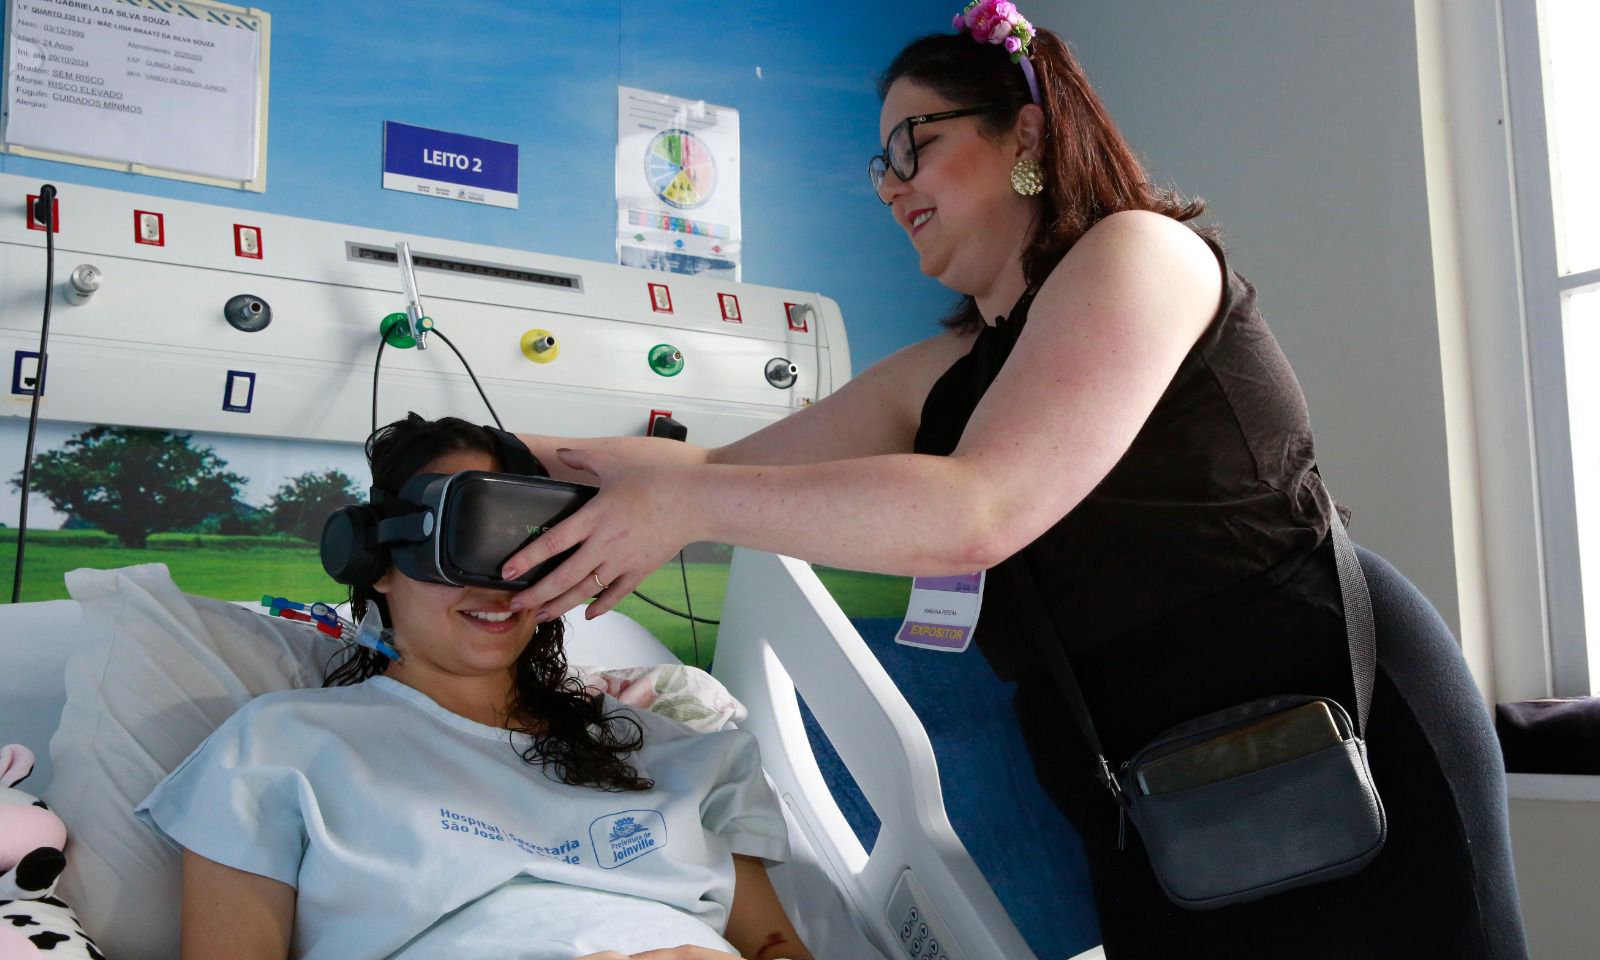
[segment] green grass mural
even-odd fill
[[[346,596],[344,589],[323,573],[315,544],[290,537],[164,533],[150,535],[145,548],[122,547],[115,536],[97,531],[30,530],[27,539],[23,601],[66,599],[65,572],[82,567],[108,569],[145,563],[164,563],[179,587],[188,593],[228,600],[250,600],[268,594],[304,601],[339,601]],[[850,617],[903,617],[911,586],[909,579],[818,567],[819,576]],[[717,627],[700,623],[692,629],[687,620],[659,610],[635,597],[628,597],[617,609],[643,624],[686,663],[709,664],[715,648]],[[720,620],[728,572],[726,563],[700,562],[685,564],[695,616]],[[666,605],[686,611],[682,573],[675,561],[655,572],[640,587],[641,592]],[[16,530],[0,528],[0,582],[10,583],[14,570]]]
[[[22,599],[28,601],[67,598],[63,574],[76,568],[108,569],[146,563],[165,563],[178,586],[186,592],[226,600],[251,600],[268,594],[300,601],[341,601],[347,592],[323,573],[316,543],[325,519],[342,505],[361,500],[366,493],[352,477],[365,474],[365,464],[357,445],[88,425],[52,424],[42,431],[34,462],[33,494],[52,508],[30,516]],[[910,579],[819,568],[820,577],[851,618],[903,617],[910,590]],[[617,609],[642,623],[687,663],[708,665],[715,647],[717,626],[695,624],[629,596]],[[696,617],[720,620],[731,549],[713,544],[695,544],[686,551],[688,588]],[[683,574],[675,561],[648,577],[639,590],[662,604],[687,612]],[[17,532],[2,521],[17,517],[15,496],[0,520],[0,582],[12,582]],[[0,464],[22,457],[21,424],[0,424]],[[12,492],[20,491],[20,471],[8,482]]]

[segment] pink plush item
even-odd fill
[[[24,854],[43,846],[64,851],[66,842],[66,826],[52,811],[31,805],[31,799],[26,806],[12,803],[0,796],[0,874],[4,874],[16,866]]]
[[[36,757],[26,746],[11,744],[0,748],[0,904],[0,960],[32,960],[43,957],[104,959],[83,932],[70,908],[52,896],[65,863],[66,825],[38,799],[14,787],[32,772]]]
[[[26,747],[16,743],[0,748],[0,899],[7,899],[4,880],[26,855],[39,848],[52,848],[58,851],[64,850],[66,842],[66,826],[57,815],[37,803],[36,798],[12,787],[32,773],[36,756]]]
[[[20,744],[11,744],[0,748],[0,788],[10,788],[32,773],[35,762],[35,756],[29,748]]]
[[[40,955],[37,946],[20,933],[6,926],[0,926],[0,960],[29,960]]]

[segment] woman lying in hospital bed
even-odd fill
[[[184,957],[309,958],[488,956],[567,960],[583,955],[679,960],[729,957],[810,959],[767,878],[763,860],[783,860],[789,853],[783,816],[764,779],[754,738],[735,730],[704,734],[585,691],[567,676],[560,621],[535,627],[530,614],[508,612],[509,593],[418,582],[391,567],[370,586],[351,589],[355,614],[375,603],[392,629],[397,661],[355,646],[322,688],[277,692],[253,700],[219,728],[140,805],[138,815],[183,850],[182,944]],[[465,421],[412,419],[384,427],[371,445],[374,486],[395,493],[414,474],[497,469],[492,438]]]

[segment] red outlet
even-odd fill
[[[668,286],[664,284],[648,283],[653,311],[667,313],[674,313]]]
[[[149,245],[164,246],[164,215],[158,212],[134,210],[134,238],[136,243]]]
[[[236,224],[234,228],[235,250],[236,256],[255,259],[263,259],[263,247],[260,227]]]
[[[28,229],[42,231],[46,230],[44,224],[36,219],[34,214],[36,202],[39,198],[39,195],[27,194],[25,215]],[[51,232],[60,233],[60,201],[58,197],[52,200],[51,216],[52,224]]]
[[[797,332],[808,332],[808,322],[806,318],[807,311],[806,305],[786,302],[784,306],[789,330]]]

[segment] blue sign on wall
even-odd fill
[[[516,209],[518,205],[518,145],[387,121],[385,125],[383,186],[388,189]]]

